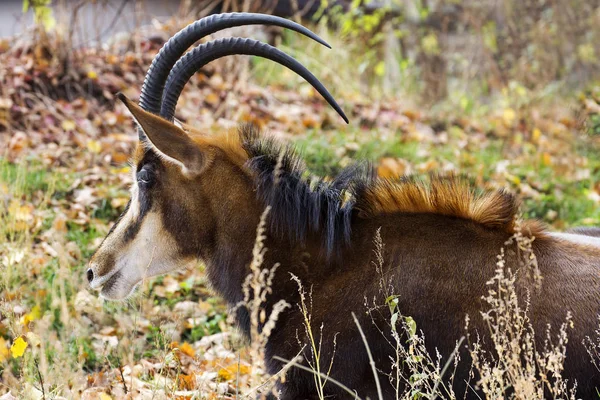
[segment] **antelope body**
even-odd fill
[[[281,298],[294,305],[300,301],[297,285],[289,276],[295,274],[312,293],[312,325],[323,327],[323,371],[333,355],[333,338],[337,334],[337,348],[330,376],[354,390],[362,398],[377,398],[376,385],[363,342],[349,313],[357,314],[380,374],[384,399],[396,397],[387,377],[395,352],[388,342],[391,333],[383,316],[366,315],[365,300],[380,296],[380,275],[375,272],[374,238],[379,230],[384,245],[382,272],[396,292],[401,313],[412,317],[425,335],[430,352],[437,349],[446,360],[454,350],[457,339],[464,335],[464,318],[469,314],[471,331],[488,332],[480,313],[487,283],[496,270],[496,256],[515,231],[517,200],[501,191],[477,195],[465,182],[456,178],[434,178],[425,183],[409,179],[397,181],[379,180],[367,166],[349,167],[331,182],[305,180],[301,162],[293,150],[263,136],[253,126],[242,126],[237,133],[214,135],[187,132],[172,122],[177,99],[186,81],[197,69],[214,58],[235,53],[258,54],[286,65],[304,76],[345,117],[329,93],[309,72],[275,49],[247,39],[222,40],[198,46],[175,64],[180,55],[202,36],[221,28],[249,23],[273,23],[316,37],[290,21],[268,16],[248,14],[225,14],[206,18],[183,30],[160,51],[146,79],[139,106],[121,95],[123,101],[139,125],[140,142],[135,152],[135,178],[128,206],[90,261],[88,280],[107,299],[123,299],[130,295],[144,277],[159,275],[201,260],[206,264],[207,277],[215,290],[232,306],[243,300],[242,284],[249,272],[257,226],[265,208],[269,206],[264,267],[280,263],[266,306],[267,314]],[[570,330],[564,376],[578,382],[578,396],[592,399],[600,385],[600,371],[595,370],[581,341],[595,333],[600,311],[600,248],[593,234],[555,235],[533,222],[524,222],[523,233],[535,237],[532,246],[544,283],[531,299],[530,318],[539,337],[548,324],[557,329],[570,311],[575,329]],[[293,359],[302,347],[303,317],[295,306],[282,312],[265,350],[269,372],[276,373],[283,365],[272,356]],[[292,368],[278,388],[283,399],[306,399],[317,398],[312,374]],[[468,351],[460,349],[462,359],[453,382],[459,398],[467,389]],[[339,387],[329,383],[324,387],[327,398],[349,398]],[[516,267],[519,261],[515,245],[508,245],[506,263]],[[237,316],[242,331],[249,333],[248,313],[240,311]],[[517,288],[523,296],[534,285],[524,278]],[[311,359],[307,349],[303,358]],[[471,388],[466,397],[475,396]]]

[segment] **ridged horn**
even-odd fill
[[[305,67],[292,57],[272,46],[252,39],[235,37],[215,40],[202,44],[185,54],[175,65],[167,78],[160,115],[169,121],[173,120],[177,103],[184,86],[194,74],[205,65],[212,61],[225,56],[241,54],[259,56],[276,62],[288,68],[301,76],[314,87],[347,123],[349,122],[345,114],[333,97],[320,81]]]
[[[251,13],[225,13],[208,16],[192,23],[180,31],[166,42],[154,59],[146,75],[142,89],[139,104],[142,109],[156,114],[160,112],[165,82],[171,70],[183,53],[197,41],[208,35],[227,28],[246,25],[273,25],[293,30],[306,36],[330,48],[326,42],[308,29],[290,20],[270,15]]]

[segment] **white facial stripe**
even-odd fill
[[[589,236],[580,234],[552,232],[550,235],[556,238],[563,240],[568,241],[572,243],[583,245],[588,245],[593,246],[600,247],[600,238],[598,237]]]
[[[172,236],[165,228],[162,222],[162,216],[157,212],[149,211],[144,217],[134,237],[126,243],[124,239],[129,227],[139,222],[140,208],[139,199],[140,195],[135,168],[132,168],[133,183],[130,189],[131,199],[128,210],[122,217],[112,233],[105,239],[90,264],[95,276],[90,284],[92,288],[102,288],[101,296],[110,299],[122,299],[128,297],[133,291],[136,286],[146,278],[166,273],[196,262],[194,257],[185,258],[180,256],[176,240]]]
[[[132,216],[133,212],[132,208],[133,204],[133,199],[127,212],[121,219],[112,233],[103,241],[94,258],[101,259],[103,254],[109,253],[117,255],[120,250],[119,245],[127,229],[135,220]],[[107,282],[119,269],[109,265],[110,270],[108,273],[104,272],[104,268],[99,266],[93,261],[90,263],[90,267],[94,272],[95,277],[90,284],[91,288],[95,289],[99,288]],[[100,273],[105,273],[101,277]]]
[[[131,188],[130,187],[131,199],[129,209],[127,214],[130,214],[133,219],[138,218],[140,210],[139,203],[139,188],[137,182],[137,176],[136,167],[132,168],[133,178],[133,182]]]
[[[140,210],[139,201],[139,189],[137,185],[137,181],[134,176],[134,182],[130,188],[131,198],[128,210],[122,217],[113,231],[103,242],[101,246],[98,250],[95,258],[101,259],[102,254],[113,254],[118,261],[124,250],[121,245],[124,236],[128,228],[136,222],[139,217]],[[94,271],[95,279],[89,285],[94,289],[99,288],[107,282],[120,268],[116,265],[107,266],[110,268],[108,273],[105,272],[103,267],[97,265],[93,262],[89,265]],[[104,275],[100,276],[101,272]]]
[[[195,258],[184,258],[180,257],[175,239],[164,229],[161,216],[157,213],[151,212],[145,215],[137,235],[120,251],[109,277],[104,282],[119,271],[118,281],[113,284],[109,283],[102,291],[103,297],[114,298],[125,298],[130,294],[135,286],[145,279],[151,277],[166,273],[185,266],[195,261]]]

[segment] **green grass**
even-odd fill
[[[403,159],[414,165],[432,160],[442,163],[447,162],[453,163],[461,175],[474,176],[480,173],[485,180],[494,179],[496,165],[503,160],[510,160],[512,155],[508,152],[505,140],[491,137],[484,146],[478,149],[467,148],[457,156],[455,145],[435,145],[413,141],[403,142],[401,132],[386,140],[381,140],[375,131],[365,131],[349,129],[345,131],[326,132],[313,130],[308,131],[306,135],[294,139],[294,144],[305,161],[310,172],[315,175],[332,177],[338,174],[343,167],[343,159],[347,157],[346,162],[355,162],[361,160],[375,163],[384,156]],[[530,143],[523,143],[520,152],[521,161],[513,163],[508,167],[510,174],[523,183],[529,184],[537,189],[540,194],[539,198],[526,198],[523,202],[522,211],[525,218],[539,219],[562,228],[575,226],[600,224],[600,207],[589,196],[596,183],[600,181],[600,150],[595,145],[583,143],[576,145],[572,157],[587,157],[591,174],[588,180],[575,181],[556,173],[553,167],[542,163],[536,147]],[[518,192],[520,185],[507,180],[506,185],[513,191]],[[357,151],[352,147],[339,153],[350,143],[357,143]],[[558,214],[555,218],[551,218],[554,211]]]

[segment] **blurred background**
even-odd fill
[[[44,1],[4,0],[1,6],[0,37],[4,38],[29,32],[35,24],[41,24],[44,29],[54,31],[60,41],[72,49],[91,46],[106,47],[122,36],[136,34],[146,26],[168,23],[175,26],[212,13],[232,11],[247,11],[268,13],[308,23],[321,23],[338,32],[340,38],[356,47],[363,46],[353,80],[362,79],[379,85],[391,94],[398,90],[411,91],[421,99],[435,103],[456,95],[464,98],[467,92],[480,99],[507,88],[570,90],[582,89],[596,78],[598,63],[598,1],[571,0],[565,1],[539,0],[327,0],[203,0],[191,1],[132,0]],[[154,37],[158,41],[166,39],[171,30],[163,27],[164,34]],[[272,40],[281,35],[278,31],[266,30]],[[369,72],[380,78],[369,77]]]
[[[600,224],[600,92],[597,85],[600,72],[600,1],[594,0],[161,0],[5,0],[0,2],[0,315],[0,395],[10,398],[156,398],[227,398],[250,385],[253,361],[236,341],[223,304],[207,289],[202,267],[148,280],[135,298],[124,304],[105,303],[87,288],[84,275],[86,262],[127,203],[131,176],[128,160],[137,140],[130,114],[114,99],[119,91],[137,100],[148,66],[165,41],[189,23],[215,12],[244,11],[270,13],[295,20],[315,31],[333,46],[330,50],[292,32],[258,26],[224,31],[215,36],[249,36],[275,45],[305,64],[333,93],[351,120],[347,126],[303,79],[266,59],[233,56],[210,64],[192,78],[179,101],[176,117],[209,134],[249,121],[298,148],[312,174],[329,177],[356,160],[369,160],[383,178],[453,172],[468,177],[478,188],[506,188],[520,195],[524,217],[539,219],[554,229]]]

